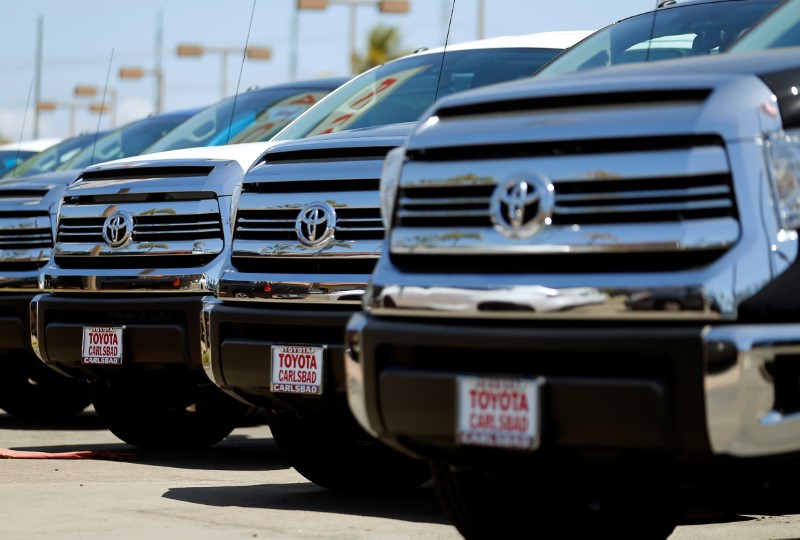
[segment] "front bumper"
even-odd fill
[[[9,293],[0,295],[0,350],[11,351],[17,351],[24,350],[29,353],[31,352],[29,333],[29,305],[35,293]]]
[[[40,294],[30,301],[31,344],[35,352],[44,363],[65,375],[87,379],[103,378],[117,375],[123,370],[165,368],[202,370],[198,320],[203,296],[195,295],[168,296],[163,294],[157,297],[139,296],[62,295]],[[109,326],[124,326],[123,347],[123,364],[119,366],[89,366],[81,364],[81,348],[84,326]]]
[[[320,306],[311,310],[307,304],[296,306],[285,303],[274,304],[249,302],[245,303],[222,302],[208,296],[204,301],[202,316],[202,350],[204,367],[209,378],[226,392],[255,405],[269,406],[276,405],[292,408],[323,409],[333,406],[346,407],[346,395],[343,352],[345,325],[355,310],[351,307]],[[270,390],[270,368],[271,348],[272,344],[313,345],[325,346],[323,373],[323,391],[321,395],[275,393]]]
[[[605,324],[541,324],[501,321],[464,321],[377,317],[359,313],[348,323],[345,358],[349,407],[362,426],[380,439],[406,452],[420,456],[469,453],[475,449],[455,444],[457,375],[516,377],[543,377],[541,446],[610,450],[664,450],[683,460],[710,459],[718,455],[741,457],[767,456],[800,450],[800,324],[709,326],[673,323],[669,326]]]

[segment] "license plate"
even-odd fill
[[[271,350],[271,391],[275,393],[286,393],[320,395],[323,391],[323,362],[325,346],[289,345],[272,345]]]
[[[462,376],[457,379],[456,416],[457,420],[456,435],[458,443],[467,445],[536,450],[539,446],[540,388],[542,379],[507,379],[483,377]]]
[[[83,329],[82,352],[82,364],[89,365],[121,365],[123,356],[123,327],[91,326],[85,326]]]

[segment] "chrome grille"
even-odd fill
[[[689,220],[735,216],[735,209],[730,175],[710,175],[689,178],[631,179],[622,180],[600,179],[586,181],[564,180],[555,184],[555,205],[552,218],[552,225],[577,225],[629,223],[678,222]],[[406,188],[400,191],[396,223],[401,226],[490,226],[490,201],[495,184],[477,186],[429,187]]]
[[[134,216],[133,240],[143,242],[156,242],[182,240],[197,240],[213,238],[222,238],[221,222],[218,214],[209,213],[205,214],[153,216]],[[58,231],[58,242],[103,242],[103,234],[102,230],[105,217],[97,218],[62,218]]]
[[[53,242],[49,216],[23,216],[15,217],[0,212],[0,269],[10,270],[31,270],[45,265],[52,255]]]
[[[504,157],[500,146],[478,159],[470,152],[470,159],[430,159],[416,154],[406,163],[399,188],[390,240],[391,252],[398,255],[447,254],[542,255],[549,254],[571,257],[579,253],[674,253],[678,251],[722,252],[739,240],[740,228],[732,176],[725,146],[720,138],[688,136],[649,140],[641,137],[639,147],[617,146],[598,141],[574,144],[573,152],[562,154],[556,151],[523,156],[516,151]],[[497,186],[527,173],[542,175],[551,183],[553,194],[551,211],[539,231],[521,239],[498,226],[491,200]],[[536,214],[537,207],[526,208],[524,220]],[[579,153],[581,147],[594,150],[603,147],[603,152]]]
[[[218,202],[212,199],[170,201],[98,203],[88,198],[85,203],[79,198],[71,198],[61,207],[55,247],[55,261],[64,268],[99,267],[135,268],[145,264],[149,266],[157,264],[161,267],[184,267],[201,266],[223,251],[224,237]],[[121,211],[132,216],[133,226],[130,241],[125,245],[115,248],[108,246],[103,238],[103,227],[107,216]],[[143,256],[149,257],[147,263],[140,261]]]
[[[251,240],[297,240],[295,225],[299,213],[298,209],[266,209],[262,210],[246,210],[240,211],[237,221],[236,238]],[[364,240],[383,239],[384,230],[379,207],[370,208],[343,208],[337,209],[337,217],[336,238],[343,240]]]
[[[316,181],[290,181],[282,180],[245,185],[238,206],[232,253],[233,263],[240,271],[315,275],[370,274],[381,251],[385,232],[379,207],[378,180],[374,177],[356,180],[339,178]],[[336,213],[335,231],[331,240],[318,246],[303,245],[296,231],[296,223],[305,205],[323,200],[334,208]],[[380,171],[380,161],[371,163],[371,174],[377,176]],[[291,184],[296,186],[296,193],[286,193]],[[269,189],[274,183],[276,190]]]

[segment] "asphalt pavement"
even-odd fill
[[[226,440],[205,451],[179,454],[140,451],[114,438],[91,409],[62,423],[31,423],[0,412],[0,448],[53,453],[93,451],[106,459],[0,459],[0,539],[117,540],[159,538],[174,540],[279,539],[457,539],[462,538],[441,513],[432,487],[429,483],[411,492],[383,497],[346,495],[319,488],[291,469],[270,436],[269,429],[256,415],[247,426],[238,427]],[[757,496],[740,508],[726,508],[715,500],[697,500],[669,540],[705,539],[748,540],[800,538],[800,497],[795,507],[772,503],[753,504]]]

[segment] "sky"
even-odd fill
[[[34,109],[37,27],[42,26],[40,101],[55,102],[56,110],[39,112],[38,137],[61,137],[115,127],[155,112],[158,47],[164,82],[164,111],[207,105],[247,88],[319,77],[349,75],[350,33],[355,37],[356,53],[364,53],[368,32],[378,24],[398,28],[403,49],[444,46],[449,31],[449,43],[506,35],[565,30],[596,30],[625,17],[653,9],[656,0],[559,0],[551,3],[539,0],[411,0],[408,14],[379,13],[376,0],[330,0],[325,11],[296,10],[297,0],[0,0],[4,28],[0,34],[0,136],[13,140],[29,140],[36,134]],[[100,98],[75,97],[77,85],[107,88],[107,102],[114,110],[103,114],[92,113],[88,106]],[[178,44],[200,44],[207,48],[233,50],[228,54],[210,52],[196,59],[176,55]],[[272,54],[269,60],[242,59],[244,46],[269,48]],[[141,79],[120,79],[120,67],[140,67],[147,72]]]

